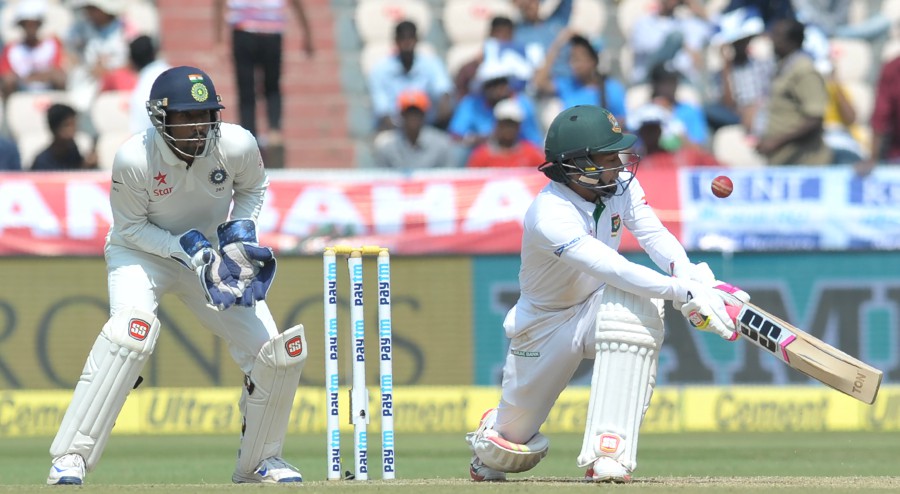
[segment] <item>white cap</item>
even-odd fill
[[[500,101],[494,106],[493,113],[496,121],[507,120],[511,120],[520,123],[524,120],[524,111],[521,104],[515,98],[507,98]]]
[[[716,45],[723,45],[733,43],[739,40],[762,34],[765,30],[765,26],[763,20],[755,8],[746,7],[742,7],[732,11],[722,14],[718,21],[717,31],[710,39],[711,44]]]
[[[79,8],[92,6],[112,16],[119,16],[124,12],[126,0],[75,0],[72,4],[72,8]]]
[[[665,108],[655,103],[648,103],[637,108],[628,114],[627,119],[627,126],[629,130],[633,132],[638,131],[643,125],[654,123],[661,125],[665,124],[672,119],[671,112]]]
[[[515,74],[506,63],[494,61],[485,61],[480,64],[476,72],[475,77],[479,88],[486,82],[502,78],[510,78]]]
[[[44,20],[47,10],[47,3],[43,0],[20,0],[16,6],[16,9],[14,15],[14,20],[16,23],[27,20],[35,20],[40,21]]]

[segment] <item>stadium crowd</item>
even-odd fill
[[[896,78],[900,40],[894,14],[880,7],[890,0],[718,0],[498,0],[458,3],[457,12],[477,4],[481,17],[449,18],[449,2],[434,0],[396,2],[389,48],[358,51],[372,120],[365,138],[372,151],[368,166],[400,168],[536,166],[543,161],[543,135],[550,120],[562,109],[583,103],[607,107],[625,130],[637,133],[644,167],[854,164],[864,174],[877,164],[900,161],[900,132]],[[0,170],[109,168],[115,147],[128,135],[149,125],[143,106],[151,81],[169,65],[158,57],[158,15],[152,0],[0,0],[2,52],[0,70],[4,123],[0,132]],[[275,150],[281,146],[279,95],[276,79],[264,81],[269,133],[259,137],[265,154],[267,141]],[[255,130],[252,91],[245,86],[239,93],[241,124]],[[126,128],[105,124],[110,104],[127,105],[131,115]],[[309,56],[315,51],[300,1],[291,0],[295,11]],[[586,14],[599,9],[614,20],[585,30]],[[423,25],[413,13],[416,4],[440,13]],[[450,45],[437,48],[421,35],[439,30]],[[248,68],[236,63],[238,82]],[[219,16],[225,0],[214,2]],[[366,31],[358,16],[356,30]],[[219,23],[212,32],[221,39]],[[369,0],[354,0],[359,7]]]

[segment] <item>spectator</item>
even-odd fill
[[[543,65],[546,54],[559,32],[568,26],[570,19],[574,0],[518,0],[514,0],[514,4],[518,8],[520,15],[520,20],[515,29],[513,40],[524,48],[525,52],[533,67],[539,67]],[[569,75],[569,68],[566,63],[569,54],[565,51],[557,60],[551,71],[553,76]]]
[[[398,95],[398,107],[401,120],[400,128],[386,130],[375,138],[375,160],[377,166],[386,168],[405,169],[436,168],[455,166],[456,160],[451,137],[444,131],[427,124],[425,118],[430,106],[429,97],[423,90],[406,90]]]
[[[711,27],[705,19],[705,12],[703,4],[697,0],[660,0],[658,12],[647,14],[637,19],[630,33],[626,33],[634,53],[634,63],[632,73],[632,83],[643,83],[652,69],[662,63],[670,62],[672,67],[678,71],[692,83],[698,86],[701,80],[705,46],[711,34]],[[683,5],[689,7],[689,14],[675,16],[676,8]]]
[[[797,18],[792,2],[797,0],[731,0],[727,6],[723,9],[723,14],[741,8],[751,7],[755,9],[760,15],[768,32],[778,21],[787,19],[794,20]]]
[[[623,122],[626,116],[625,101],[625,88],[622,83],[602,72],[599,67],[599,55],[589,40],[566,28],[561,31],[548,52],[544,65],[536,72],[533,82],[539,96],[559,96],[564,109],[579,105],[596,105],[607,109],[618,119]],[[566,45],[570,46],[568,63],[571,75],[551,77],[551,69],[562,48]]]
[[[828,38],[842,38],[859,39],[871,42],[878,40],[887,34],[891,25],[890,19],[882,13],[876,11],[866,19],[852,25],[849,16],[851,0],[793,0],[793,5],[796,10],[797,19],[807,25],[816,25]]]
[[[545,161],[543,149],[533,143],[520,138],[520,128],[525,116],[524,110],[516,99],[504,99],[496,104],[493,111],[496,122],[493,132],[488,140],[475,147],[468,159],[466,166],[470,168],[503,167],[537,167]]]
[[[254,135],[260,144],[268,168],[284,168],[284,141],[282,131],[282,96],[280,81],[282,71],[283,39],[287,16],[284,0],[227,0],[227,15],[225,7],[226,0],[216,0],[214,4],[214,39],[217,46],[223,43],[223,26],[226,22],[232,31],[231,45],[239,99],[240,124]],[[301,0],[289,0],[302,34],[302,48],[308,57],[314,55],[314,46],[309,22]],[[256,124],[256,70],[262,71],[268,129],[265,135],[261,136]]]
[[[515,27],[513,21],[507,17],[499,16],[492,19],[488,38],[484,42],[482,53],[475,59],[463,65],[458,71],[454,78],[457,100],[460,99],[471,91],[475,75],[481,63],[507,63],[511,70],[510,83],[514,90],[521,91],[531,79],[534,71],[534,67],[526,56],[524,48],[513,40],[514,31]]]
[[[52,143],[36,157],[31,169],[35,171],[66,170],[77,170],[97,167],[96,155],[92,152],[86,158],[82,156],[75,141],[77,112],[70,106],[62,104],[52,104],[47,111],[47,120],[52,136]]]
[[[11,43],[5,46],[0,57],[0,88],[4,97],[8,97],[12,92],[20,90],[26,91],[60,90],[65,88],[66,74],[63,68],[63,47],[59,40],[52,36],[41,38],[39,32],[46,14],[47,4],[42,0],[32,0],[30,1],[20,1],[15,5],[14,20],[24,33],[22,41]]]
[[[514,92],[510,86],[508,68],[501,64],[481,64],[475,79],[480,91],[476,93],[470,93],[459,102],[448,129],[453,136],[462,142],[465,161],[473,148],[489,138],[495,126],[494,107],[499,101],[509,98],[516,99],[522,106],[524,113],[520,133],[521,137],[539,146],[543,146],[543,138],[531,103],[523,94]]]
[[[148,114],[146,103],[149,99],[150,91],[153,83],[159,75],[170,67],[168,63],[163,60],[157,59],[157,46],[153,39],[143,34],[135,39],[129,44],[131,65],[138,75],[138,79],[129,99],[129,130],[133,133],[140,132],[153,126]]]
[[[857,172],[862,175],[868,174],[878,163],[900,164],[900,56],[888,62],[882,67],[876,88],[874,109],[870,122],[872,133],[869,156],[857,165]]]
[[[397,125],[398,94],[407,89],[417,89],[426,92],[435,107],[427,116],[427,121],[441,128],[445,127],[453,112],[452,98],[453,84],[450,79],[443,61],[437,56],[415,51],[418,41],[416,24],[406,19],[395,26],[395,42],[397,52],[376,64],[369,77],[369,88],[378,131],[393,128]]]
[[[650,104],[638,109],[629,116],[629,128],[638,135],[639,143],[636,147],[641,157],[640,165],[641,169],[668,169],[692,166],[719,166],[718,162],[714,156],[702,148],[690,142],[685,142],[671,136],[676,135],[679,131],[671,126],[677,127],[681,124],[672,118],[671,112],[658,105]]]
[[[22,169],[22,165],[20,155],[17,147],[15,141],[0,135],[0,171],[18,171]]]
[[[749,45],[754,37],[764,32],[764,25],[762,19],[754,9],[749,7],[735,10],[723,15],[720,20],[717,33],[711,38],[712,45],[719,46],[724,68],[715,76],[708,90],[710,101],[704,108],[709,126],[714,130],[727,125],[742,124],[750,132],[756,113],[766,98],[775,67],[771,59],[761,59],[751,55]]]
[[[650,74],[651,82],[651,99],[653,103],[662,107],[671,113],[673,119],[679,121],[685,132],[680,138],[686,139],[700,146],[707,146],[709,138],[709,133],[704,112],[701,107],[695,104],[678,100],[676,95],[681,75],[676,71],[668,68],[664,63],[654,68]]]
[[[827,92],[824,80],[815,67],[812,58],[802,50],[805,26],[796,20],[782,20],[775,23],[770,33],[777,62],[777,68],[765,111],[760,113],[756,123],[758,136],[757,151],[767,158],[769,165],[818,165],[830,163],[833,156],[823,138],[823,120],[827,98]]]
[[[859,163],[863,158],[863,149],[861,143],[864,137],[860,128],[856,123],[857,115],[851,99],[842,82],[837,76],[833,64],[829,63],[823,64],[819,63],[817,67],[825,79],[828,98],[823,118],[824,140],[833,153],[831,163],[842,165]]]
[[[118,69],[127,69],[128,61],[128,44],[126,40],[124,24],[120,18],[125,6],[121,0],[77,0],[72,6],[80,8],[85,20],[77,22],[72,26],[66,41],[67,48],[71,51],[74,65],[70,71],[67,87],[70,93],[69,99],[79,113],[87,113],[96,95],[104,86],[110,87],[116,84],[113,78],[121,74]]]

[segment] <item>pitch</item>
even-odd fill
[[[375,480],[367,482],[325,482],[325,435],[291,435],[284,456],[303,471],[306,491],[335,493],[366,492],[399,492],[426,494],[470,492],[565,493],[614,488],[630,492],[812,492],[900,492],[900,471],[895,460],[900,456],[900,433],[820,433],[646,434],[642,436],[638,471],[631,486],[600,486],[579,482],[583,471],[573,464],[582,440],[579,434],[550,434],[550,455],[532,471],[511,476],[507,484],[475,484],[468,481],[468,451],[461,434],[397,436],[397,480],[389,482]],[[98,493],[143,492],[164,493],[233,492],[254,487],[229,484],[238,442],[236,436],[122,436],[114,434],[97,470],[88,475],[86,491]],[[43,485],[49,466],[47,451],[51,438],[0,438],[0,492],[47,492],[50,487]],[[369,450],[375,465],[379,450]],[[369,476],[377,480],[380,474],[374,470]],[[352,445],[349,434],[343,440]]]

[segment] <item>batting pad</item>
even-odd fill
[[[258,354],[247,381],[241,402],[241,407],[244,414],[244,427],[237,465],[238,471],[247,474],[252,473],[263,459],[281,455],[292,406],[302,370],[308,354],[303,326],[299,325],[289,329],[265,343]]]
[[[70,453],[80,454],[84,458],[87,471],[92,471],[99,461],[117,417],[130,391],[134,388],[140,373],[148,358],[152,353],[159,335],[159,322],[153,314],[136,309],[118,311],[106,324],[94,343],[74,392],[73,397],[49,452],[54,458]]]
[[[601,456],[612,457],[631,471],[635,469],[639,427],[651,397],[655,381],[658,352],[664,337],[661,301],[644,298],[607,285],[596,322],[597,351],[592,378],[591,391],[583,445],[577,462],[580,467],[589,467]]]
[[[538,464],[549,451],[549,440],[539,432],[525,444],[517,444],[505,439],[493,429],[498,412],[498,408],[492,408],[483,415],[478,429],[474,432],[467,434],[466,439],[473,453],[477,455],[485,465],[495,470],[507,473],[516,473],[529,470]]]

